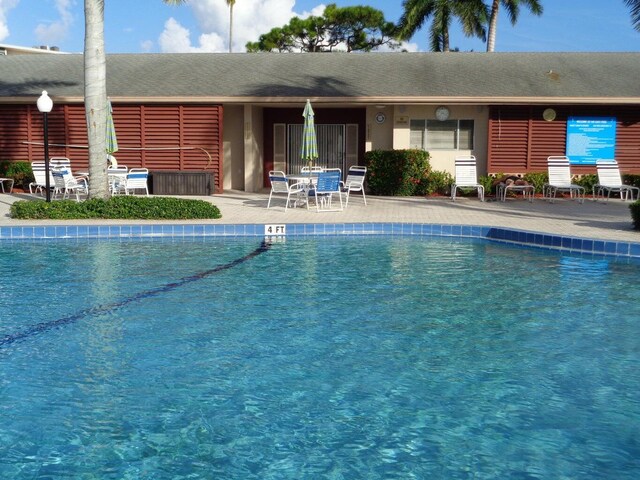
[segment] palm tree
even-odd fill
[[[635,29],[640,31],[640,0],[625,0],[625,2],[631,9],[631,19]]]
[[[84,0],[85,21],[84,63],[85,106],[89,152],[89,172],[91,180],[89,186],[89,197],[107,199],[109,195],[107,176],[106,133],[107,108],[105,44],[104,39],[104,0]],[[162,0],[168,4],[179,5],[187,0]]]
[[[229,18],[230,18],[229,23],[229,53],[233,52],[232,51],[232,42],[233,20],[233,9],[235,2],[235,0],[226,0],[226,2],[229,7],[230,11]]]
[[[496,35],[498,14],[501,3],[508,12],[512,25],[515,25],[517,21],[521,4],[527,6],[531,12],[537,15],[541,15],[543,10],[542,6],[538,0],[492,0],[492,4],[489,19],[489,25],[487,47],[487,52],[494,52],[495,48],[495,41]]]
[[[433,18],[430,29],[430,42],[432,51],[441,51],[446,52],[450,51],[449,29],[453,18],[457,17],[461,23],[466,36],[476,36],[485,39],[486,32],[484,25],[487,19],[487,11],[486,6],[482,0],[405,0],[403,4],[404,12],[399,22],[397,35],[400,40],[408,40],[420,29],[429,17]]]

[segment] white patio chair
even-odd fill
[[[570,161],[568,157],[564,156],[549,156],[547,160],[548,166],[548,175],[549,179],[547,183],[543,185],[543,197],[553,203],[558,192],[568,191],[572,199],[577,198],[579,203],[583,203],[585,194],[585,188],[571,182]]]
[[[308,172],[315,173],[319,173],[324,171],[324,168],[320,166],[314,166],[310,167],[308,166],[304,166],[300,168],[300,173],[310,173]]]
[[[348,171],[347,176],[344,182],[341,182],[341,189],[346,195],[345,208],[347,208],[351,192],[361,192],[364,203],[366,206],[366,197],[364,189],[364,182],[366,177],[367,167],[363,166],[351,166]]]
[[[116,167],[111,167],[107,169],[107,172],[109,188],[112,194],[117,194],[125,192],[125,187],[127,178],[128,170],[127,166],[120,166]]]
[[[318,174],[315,184],[311,188],[307,190],[307,209],[309,209],[310,198],[315,198],[316,212],[327,211],[343,211],[342,192],[340,187],[341,177],[339,172],[333,171],[331,172],[322,172]],[[337,193],[340,204],[340,208],[333,208],[333,196]]]
[[[635,198],[638,198],[640,191],[638,187],[623,184],[619,168],[616,160],[597,160],[596,164],[598,179],[598,183],[593,186],[593,200],[595,201],[597,196],[604,196],[605,191],[607,194],[606,200],[608,201],[612,192],[619,192],[621,199],[626,200],[630,195],[630,200],[634,201],[634,192],[636,192]]]
[[[319,173],[324,171],[323,167],[317,166],[313,166],[311,167],[307,166],[303,166],[300,170],[300,174],[305,175],[309,175],[309,178],[304,178],[300,180],[303,185],[308,186],[313,183],[313,179],[310,174],[316,175]]]
[[[457,189],[464,188],[477,189],[479,199],[484,202],[484,187],[478,182],[477,175],[476,158],[472,155],[467,156],[460,156],[455,158],[455,182],[452,187],[452,201],[455,201]]]
[[[149,195],[148,186],[148,176],[149,172],[147,168],[131,168],[125,178],[124,187],[124,191],[126,195],[134,194],[136,190],[144,190],[147,197]]]
[[[60,166],[54,166],[51,170],[53,176],[54,182],[53,199],[55,199],[59,193],[62,193],[62,199],[66,199],[72,192],[76,197],[76,201],[80,201],[80,193],[88,195],[88,184],[86,178],[82,177],[73,177],[70,167],[62,165]]]
[[[299,182],[290,184],[284,172],[271,170],[273,171],[269,171],[269,179],[271,184],[271,188],[267,208],[270,208],[270,204],[272,199],[273,194],[286,194],[285,212],[288,208],[293,195],[293,198],[296,203],[300,200],[305,190],[305,186],[303,182]]]

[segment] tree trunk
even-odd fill
[[[233,7],[235,2],[231,2],[229,5],[230,11],[229,33],[229,53],[232,53],[233,25]]]
[[[106,76],[106,65],[104,43],[104,0],[85,0],[85,38],[84,47],[85,89],[84,94],[89,150],[89,197],[95,198],[109,199],[109,194],[107,174],[106,133],[107,107]]]
[[[487,52],[495,52],[495,43],[497,24],[498,14],[499,10],[500,0],[493,0],[490,17],[487,42]]]

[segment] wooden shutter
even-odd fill
[[[273,127],[273,169],[276,170],[286,172],[286,124],[282,123],[276,123]]]
[[[358,165],[358,124],[346,124],[345,126],[346,130],[345,135],[345,162],[346,160],[345,170],[347,171],[351,166]]]

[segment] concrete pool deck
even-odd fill
[[[559,199],[552,203],[536,198],[532,204],[519,197],[507,199],[504,203],[490,198],[485,202],[481,202],[475,197],[458,198],[454,203],[449,198],[399,197],[382,197],[368,196],[366,207],[359,194],[353,194],[346,210],[338,212],[318,212],[304,208],[284,209],[284,199],[281,195],[273,199],[271,209],[266,209],[268,193],[248,193],[240,191],[228,191],[223,194],[204,197],[184,197],[209,201],[220,208],[223,218],[216,220],[149,222],[156,224],[161,223],[236,224],[331,224],[354,223],[411,223],[497,227],[589,239],[623,242],[640,243],[640,231],[633,231],[629,203],[613,198],[607,202],[601,201],[595,202],[587,198],[583,204],[567,199]],[[14,220],[9,217],[10,204],[18,200],[36,198],[28,194],[15,193],[11,194],[0,194],[0,226],[103,225],[121,225],[144,224],[144,221],[124,221],[112,220],[36,221]]]

